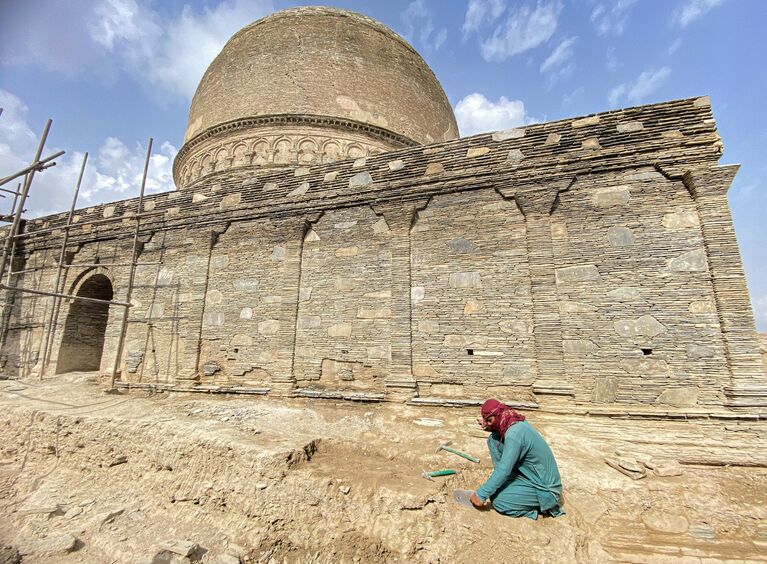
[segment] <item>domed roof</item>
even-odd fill
[[[282,11],[251,23],[233,36],[207,69],[192,100],[182,157],[191,151],[186,146],[226,130],[251,129],[303,123],[312,128],[328,126],[377,139],[370,145],[384,151],[410,145],[445,141],[459,137],[457,126],[449,101],[434,74],[419,54],[403,39],[383,24],[360,14],[333,8],[307,7]]]

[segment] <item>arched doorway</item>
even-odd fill
[[[109,311],[109,304],[80,300],[73,300],[66,320],[56,368],[56,374],[74,371],[96,371],[100,369],[105,334]],[[88,278],[77,291],[77,296],[101,300],[111,300],[113,296],[113,289],[110,279],[103,274],[96,274]]]

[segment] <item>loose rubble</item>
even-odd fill
[[[477,546],[506,551],[510,561],[538,562],[678,561],[732,558],[745,562],[760,562],[767,546],[767,424],[757,421],[736,421],[723,428],[719,422],[667,421],[661,434],[655,422],[525,412],[555,452],[563,479],[566,516],[554,519],[514,519],[453,505],[452,491],[477,488],[491,471],[484,436],[473,424],[474,410],[319,402],[133,393],[122,396],[103,396],[93,384],[63,380],[9,393],[0,381],[0,451],[7,463],[0,468],[0,562],[74,563],[79,562],[151,563],[352,562],[474,563]],[[448,440],[481,459],[478,465],[455,456],[449,459],[459,473],[426,481],[420,475],[422,468],[441,468],[446,459],[434,449]],[[440,427],[420,425],[423,420],[441,420]],[[47,451],[58,443],[58,459]]]

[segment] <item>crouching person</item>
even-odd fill
[[[482,405],[479,423],[485,430],[492,433],[487,440],[490,455],[494,469],[487,481],[471,495],[471,502],[477,509],[485,509],[491,505],[498,512],[505,515],[535,519],[541,514],[555,516],[564,514],[561,508],[562,485],[556,461],[550,448],[542,436],[526,421],[524,416],[495,399],[489,399]]]

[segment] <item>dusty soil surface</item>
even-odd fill
[[[474,424],[475,410],[344,403],[340,402],[137,392],[109,395],[88,375],[70,375],[43,382],[0,381],[0,562],[213,562],[233,564],[239,562],[479,562],[489,555],[507,562],[674,562],[765,561],[767,550],[767,423],[753,421],[656,421],[527,413],[529,420],[544,434],[556,454],[563,479],[567,515],[559,518],[515,519],[454,505],[452,490],[477,488],[491,471],[483,434]],[[682,475],[660,477],[651,472],[636,481],[604,463],[605,456],[658,466],[681,463]],[[435,453],[436,446],[447,442],[482,459],[479,466],[446,452]],[[457,475],[426,481],[421,470],[458,469]]]

